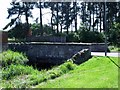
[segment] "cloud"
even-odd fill
[[[1,11],[0,16],[0,30],[2,30],[5,26],[8,22],[9,23],[10,20],[7,19],[8,13],[7,12],[7,8],[10,7],[10,2],[13,0],[0,0],[0,10],[1,8],[0,13]]]

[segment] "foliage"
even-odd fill
[[[35,69],[31,66],[17,64],[17,65],[12,64],[6,67],[7,68],[2,68],[2,83],[3,81],[2,87],[7,88],[7,87],[14,88],[12,87],[17,88],[24,88],[32,86],[37,85],[42,82],[46,81],[50,79],[53,79],[62,75],[69,72],[70,71],[75,69],[76,67],[75,63],[74,65],[72,61],[73,60],[68,60],[68,61],[64,63],[59,66],[56,66],[49,70],[48,71],[44,70],[39,71],[36,69]]]
[[[117,45],[119,46],[120,44],[120,23],[114,23],[112,26],[112,27],[108,33],[108,41],[112,43],[110,44]]]
[[[111,46],[111,45],[108,47],[111,52],[116,52],[120,51],[120,47],[116,46]]]
[[[72,60],[68,60],[68,61],[64,63],[57,67],[53,68],[53,69],[48,71],[48,78],[49,78],[53,79],[66,73],[70,71],[75,69],[77,65],[75,64],[73,64]]]
[[[55,33],[51,35],[55,36],[67,36],[65,32],[61,33]]]
[[[44,81],[45,80],[44,76],[45,78],[44,72],[46,71],[39,71],[36,69],[35,69],[31,66],[19,65],[21,64],[17,65],[13,65],[13,64],[11,65],[6,68],[2,68],[2,79],[3,83],[2,87],[6,88],[10,87],[11,88],[15,87],[16,88],[24,88],[32,86],[30,85],[35,85],[39,83]]]
[[[8,8],[7,12],[8,10],[8,15],[7,19],[8,19],[13,16],[15,15],[16,17],[11,19],[11,22],[10,22],[3,28],[6,29],[10,26],[11,27],[13,25],[15,25],[15,23],[21,20],[21,16],[25,15],[23,16],[25,16],[25,20],[28,25],[29,23],[29,17],[32,17],[32,13],[31,10],[32,10],[34,6],[34,2],[22,2],[14,1],[13,3],[13,0],[10,4],[11,6],[12,7]],[[29,29],[29,26],[26,28]]]
[[[91,31],[89,31],[84,28],[81,29],[83,30],[79,30],[76,34],[76,32],[72,32],[67,35],[67,42],[77,42],[90,43],[100,43],[104,42],[104,35],[101,33],[93,31],[95,32]]]
[[[117,87],[118,83],[117,85],[117,68],[113,62],[111,62],[111,60],[118,64],[118,58],[108,57],[93,57],[93,58],[82,64],[78,66],[74,65],[72,60],[68,60],[68,61],[64,63],[59,66],[56,66],[49,70],[48,71],[44,70],[39,71],[30,66],[20,65],[11,65],[6,68],[2,68],[2,73],[3,79],[1,80],[2,82],[2,88],[25,88],[29,87],[30,88],[35,87],[39,88],[52,87],[60,87],[58,88],[67,87],[71,88],[74,87],[89,87],[87,88],[94,87],[102,87],[100,88],[107,87]],[[114,70],[114,73],[111,73],[111,70]],[[52,81],[48,79],[53,79]],[[100,81],[98,84],[98,80]],[[58,77],[57,79],[54,78]],[[60,75],[62,77],[59,77]],[[105,80],[100,80],[103,79]],[[36,85],[38,86],[35,86]]]
[[[68,34],[66,40],[67,38],[67,42],[79,42],[79,36],[76,32],[72,32]]]
[[[16,23],[15,27],[12,28],[8,33],[8,37],[13,38],[20,39],[24,39],[28,34],[28,30],[27,29],[28,25],[25,23],[18,22],[20,23]]]
[[[41,35],[40,24],[39,23],[35,23],[31,25],[32,33],[32,35],[37,36],[37,35]],[[52,35],[54,32],[55,31],[51,29],[53,28],[49,27],[51,26],[45,25],[43,27],[43,34],[46,35]]]
[[[39,35],[40,34],[40,30],[38,29],[40,29],[40,25],[36,23],[35,23],[31,25],[32,33],[32,35]]]
[[[79,36],[80,42],[89,43],[99,43],[104,42],[104,35],[103,34],[98,32],[88,31],[83,30],[81,31],[80,32]]]
[[[55,33],[55,31],[54,29],[53,31],[51,27],[47,25],[43,25],[43,34],[46,35],[51,35]]]
[[[6,68],[3,68],[2,71],[2,78],[8,80],[17,75],[28,74],[34,73],[38,73],[38,71],[33,69],[33,67],[26,66],[20,65],[21,64],[15,65],[12,64]],[[33,71],[34,71],[34,72],[33,73]]]
[[[8,65],[15,64],[15,65],[18,64],[24,65],[27,61],[28,63],[28,60],[26,56],[22,53],[16,52],[10,51],[12,50],[8,50],[6,51],[5,51],[1,53],[0,52],[0,57],[2,57],[2,61],[1,59],[0,62],[1,62],[3,67],[7,67]]]

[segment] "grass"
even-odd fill
[[[49,80],[46,82],[41,83],[33,88],[118,88],[118,67],[112,62],[111,61],[111,60],[118,64],[118,58],[113,57],[107,58],[109,57],[94,57],[92,58],[88,61],[80,65],[75,69],[66,74],[63,75],[53,80]]]
[[[49,70],[43,70],[39,71],[31,66],[29,66],[25,64],[17,62],[18,61],[26,62],[27,57],[26,57],[22,54],[17,53],[19,52],[14,52],[8,51],[6,52],[4,52],[1,54],[0,55],[4,55],[4,59],[2,56],[2,62],[0,62],[1,63],[3,63],[3,60],[6,64],[5,65],[0,72],[0,76],[2,76],[0,79],[0,89],[3,88],[117,88],[118,86],[118,67],[114,64],[115,62],[118,66],[118,58],[112,57],[93,57],[86,62],[80,65],[77,65],[72,62],[72,60],[68,60],[68,61],[58,66],[56,66]],[[25,61],[23,60],[24,58],[25,60]]]
[[[27,63],[28,62],[28,58],[22,53],[11,51],[12,50],[9,50],[5,51],[1,53],[0,54],[0,59],[1,57],[0,62],[2,66],[2,67],[6,67],[12,64],[16,64],[14,65],[18,64],[22,64],[23,65]]]
[[[17,65],[12,64],[7,67],[4,68],[3,66],[2,70],[2,78],[1,82],[2,82],[1,88],[23,88],[30,87],[36,85],[37,85],[42,82],[44,82],[51,79],[54,79],[66,73],[67,73],[72,70],[77,66],[71,62],[73,61],[68,60],[70,61],[65,62],[65,63],[60,65],[60,66],[53,67],[53,68],[47,71],[48,70],[44,70],[38,71],[38,70],[33,68],[32,66],[24,65],[17,64]]]
[[[108,46],[109,50],[112,52],[116,52],[120,51],[120,47],[114,46]]]

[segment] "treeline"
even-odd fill
[[[36,8],[40,8],[39,9],[40,14],[38,15],[40,22],[39,30],[40,35],[43,35],[44,31],[43,22],[42,24],[43,20],[41,19],[43,19],[42,14],[43,16],[42,9],[46,8],[51,10],[51,22],[49,27],[52,29],[54,34],[63,33],[65,30],[67,35],[68,34],[71,32],[70,28],[74,23],[74,30],[71,31],[79,32],[80,29],[81,31],[81,26],[82,28],[83,26],[82,30],[84,30],[96,32],[104,32],[105,30],[105,25],[108,33],[111,32],[111,28],[114,28],[116,24],[120,23],[120,2],[83,2],[37,2],[17,2],[17,1],[11,3],[11,8],[8,8],[8,12],[9,14],[7,18],[9,19],[11,16],[16,15],[16,17],[11,19],[11,22],[5,26],[7,27],[3,28],[5,29],[9,26],[11,26],[14,24],[18,24],[23,21],[21,21],[21,16],[25,15],[25,18],[28,30],[29,30],[30,26],[29,17],[33,17],[32,14],[32,10]],[[77,28],[78,23],[82,23],[81,24],[80,28],[78,28]],[[78,20],[79,19],[83,22],[78,22]],[[106,23],[105,20],[105,13],[106,15]],[[36,22],[38,22],[38,19],[36,19]]]

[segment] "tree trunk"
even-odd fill
[[[43,31],[42,18],[42,9],[41,2],[39,2],[40,6],[40,24],[41,36],[43,36]]]
[[[93,9],[93,24],[94,22],[94,8]],[[93,27],[93,32],[94,30],[94,25]],[[94,3],[93,2],[93,7],[94,7]]]
[[[91,7],[90,9],[90,20],[89,24],[90,22],[89,30],[90,32],[91,28]],[[90,8],[91,6],[91,1],[90,3]]]
[[[96,20],[98,20],[97,24],[96,22],[97,26],[97,33],[98,31],[98,24],[99,22],[97,15],[98,10],[97,9],[97,3],[96,5],[96,18],[97,16]]]
[[[26,30],[25,34],[26,32],[26,37],[28,37],[29,29],[30,29],[29,24],[28,15],[27,11],[28,13],[28,5],[27,4],[29,3],[25,2],[25,8],[26,6],[25,11],[25,18],[27,26]]]
[[[74,5],[74,9],[75,19],[75,32],[77,32],[77,5],[75,1],[73,4]]]
[[[69,30],[69,4],[67,4],[67,11],[65,12],[67,12],[66,16],[67,14],[66,18],[67,16],[67,22],[66,20],[67,24],[67,35],[69,32],[68,28]],[[67,1],[67,3],[68,3],[68,2]]]
[[[57,33],[59,33],[59,28],[58,21],[59,23],[58,18],[59,20],[58,15],[58,8],[59,10],[58,5],[58,1],[57,3],[57,18],[56,16],[57,22]]]
[[[102,14],[101,16],[102,12],[102,8],[101,10],[102,6],[100,2],[100,33],[102,30],[102,23],[101,25],[102,21]]]
[[[53,15],[53,9],[51,7],[52,12],[51,21],[51,27],[54,35],[53,27],[53,23],[52,21]]]
[[[83,2],[83,25],[85,22],[85,6]]]
[[[62,34],[62,30],[63,18],[63,8],[64,10],[63,5],[63,1],[62,4],[62,16],[61,27],[61,32]]]

